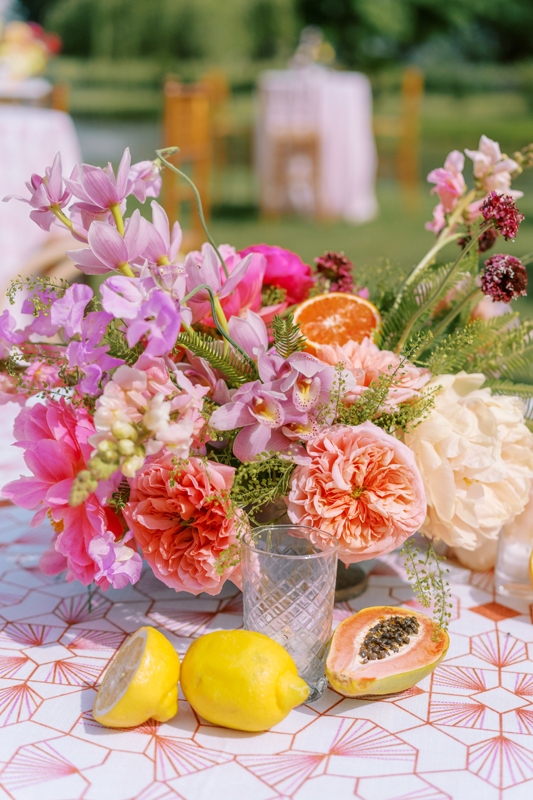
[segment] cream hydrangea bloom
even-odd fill
[[[433,378],[426,388],[443,387],[436,397],[436,404],[429,417],[405,436],[405,442],[411,449],[423,478],[429,512],[421,531],[432,538],[441,539],[449,545],[475,550],[488,540],[496,539],[502,527],[523,511],[528,500],[533,478],[533,436],[524,423],[525,405],[516,397],[492,395],[490,388],[481,388],[485,379],[483,375],[460,372],[456,375],[443,375]]]

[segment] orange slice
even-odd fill
[[[334,292],[311,297],[298,306],[294,313],[294,321],[299,323],[301,332],[307,339],[307,349],[312,352],[322,345],[330,345],[337,344],[341,346],[352,340],[359,343],[366,337],[370,338],[374,330],[380,327],[381,319],[378,309],[370,302],[358,296],[339,292]]]

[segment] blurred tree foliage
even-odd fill
[[[267,59],[279,56],[288,56],[294,47],[297,30],[294,0],[19,0],[29,18],[38,20],[50,30],[58,33],[63,38],[63,51],[66,55],[115,59],[145,57],[156,58],[162,61],[178,59],[203,59],[214,62],[245,59]]]
[[[533,0],[295,0],[298,13],[305,24],[313,24],[322,27],[337,50],[338,59],[349,66],[370,67],[407,57],[423,60],[444,61],[448,59],[513,61],[533,56]]]

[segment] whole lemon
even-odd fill
[[[293,708],[305,701],[309,694],[309,686],[298,675],[296,666],[292,658],[282,646],[263,634],[241,630],[211,632],[199,638],[190,646],[183,660],[181,671],[181,686],[188,701],[196,712],[209,722],[221,726],[246,731],[264,731],[281,722]]]
[[[93,708],[93,717],[102,724],[109,727],[134,727],[152,718],[163,723],[175,716],[178,710],[178,683],[180,668],[179,656],[167,638],[153,627],[142,627],[124,642],[107,669],[97,694]]]

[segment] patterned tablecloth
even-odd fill
[[[145,624],[160,627],[183,656],[191,640],[208,631],[241,626],[241,595],[229,584],[220,597],[175,595],[147,572],[134,588],[94,594],[89,609],[87,589],[42,576],[36,562],[51,532],[46,528],[30,529],[28,513],[9,507],[0,509],[0,798],[55,800],[235,800],[346,800],[531,800],[533,796],[533,643],[532,608],[521,600],[496,600],[490,574],[476,574],[452,565],[453,614],[450,652],[435,673],[410,691],[379,701],[345,699],[329,689],[318,704],[295,709],[282,724],[264,734],[249,734],[216,728],[197,717],[182,699],[178,716],[166,725],[149,722],[133,730],[107,731],[92,720],[91,712],[96,686],[109,660],[128,634]],[[394,555],[377,563],[370,575],[368,591],[360,600],[336,608],[336,622],[363,606],[388,603],[413,605],[412,594]]]

